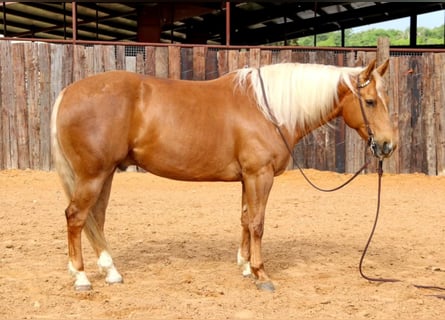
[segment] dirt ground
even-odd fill
[[[269,201],[263,245],[266,268],[278,289],[273,293],[258,291],[250,278],[243,278],[235,260],[240,236],[240,183],[197,183],[172,181],[141,173],[118,173],[115,178],[107,217],[106,232],[117,268],[124,275],[124,284],[110,286],[105,283],[96,266],[96,259],[88,243],[84,241],[85,267],[94,288],[89,292],[75,292],[72,287],[73,281],[67,271],[67,250],[64,212],[66,201],[55,172],[14,171],[0,171],[0,319],[324,319],[441,319],[445,312],[445,300],[433,296],[444,292],[415,288],[412,284],[445,286],[445,177],[429,177],[421,174],[399,175],[384,174],[381,216],[374,239],[364,263],[364,273],[370,276],[403,278],[399,283],[371,283],[360,277],[358,270],[359,260],[373,223],[376,204],[377,175],[363,175],[343,190],[328,194],[318,192],[307,185],[297,171],[288,172],[276,179]],[[316,182],[328,188],[346,180],[347,175],[309,170],[308,175]]]

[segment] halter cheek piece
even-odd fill
[[[371,81],[372,80],[368,79],[365,82],[361,83],[360,82],[359,76],[357,76],[357,93],[359,101],[361,111],[364,122],[367,130],[368,138],[368,146],[371,150],[371,152],[375,155],[377,145],[374,139],[374,135],[370,127],[369,122],[364,109],[363,104],[362,97],[359,90],[369,85]]]

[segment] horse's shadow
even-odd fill
[[[114,259],[122,271],[127,270],[146,272],[152,266],[159,264],[166,266],[179,261],[195,266],[200,264],[229,263],[236,265],[237,253],[239,242],[233,237],[225,239],[211,237],[203,234],[199,238],[194,234],[186,240],[167,239],[130,242],[120,246],[118,250],[114,250]],[[354,246],[330,240],[319,240],[308,238],[298,238],[283,241],[275,240],[263,241],[263,257],[268,271],[272,273],[278,272],[284,268],[305,265],[312,265],[328,263],[334,259],[338,260],[342,257],[359,259],[359,254]]]

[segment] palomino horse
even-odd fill
[[[372,129],[374,154],[381,158],[390,156],[397,142],[388,114],[387,98],[382,77],[388,66],[388,60],[376,69],[374,61],[364,68],[350,68],[311,64],[288,63],[265,66],[260,69],[248,68],[229,73],[215,80],[203,81],[165,80],[122,71],[105,72],[79,81],[65,88],[57,98],[52,115],[52,139],[55,164],[69,201],[66,211],[69,258],[69,270],[75,278],[75,290],[87,290],[92,288],[84,270],[80,232],[84,230],[98,258],[98,265],[106,274],[106,283],[122,283],[122,277],[115,267],[104,236],[104,222],[113,176],[117,168],[123,169],[130,165],[137,165],[149,172],[167,178],[191,181],[242,181],[241,241],[238,253],[238,262],[242,267],[242,275],[255,277],[258,288],[272,291],[274,287],[264,268],[261,246],[266,204],[275,177],[286,170],[290,157],[286,144],[294,146],[304,135],[339,115],[366,140],[370,134],[368,128]]]

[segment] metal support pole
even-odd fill
[[[77,5],[76,1],[73,1],[72,4],[72,37],[73,43],[74,45],[77,39]]]
[[[417,45],[417,15],[411,15],[410,20],[410,37],[409,44],[411,48],[415,48]]]
[[[231,41],[230,37],[231,33],[230,16],[230,1],[226,1],[226,45],[229,46]]]

